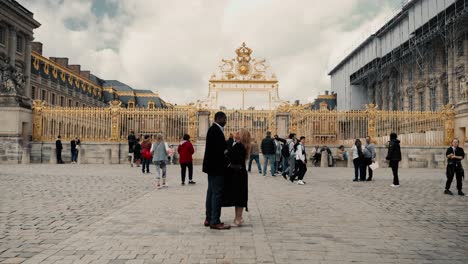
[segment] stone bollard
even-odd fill
[[[322,151],[321,154],[321,160],[320,167],[324,168],[327,167],[328,167],[328,155],[327,151]]]
[[[354,167],[352,154],[351,152],[351,156],[348,152],[348,157],[347,166],[348,168],[352,168]]]
[[[85,151],[81,146],[78,153],[77,163],[79,164],[83,164],[86,163],[85,160]]]
[[[400,167],[403,168],[409,168],[409,157],[408,152],[409,151],[406,150],[402,151],[402,161],[400,163]]]
[[[112,153],[111,149],[107,149],[105,150],[104,159],[104,164],[111,164],[111,157],[112,157],[111,153]]]
[[[429,151],[428,152],[426,155],[427,163],[427,168],[434,168],[435,163],[434,160],[434,153],[433,153]]]
[[[22,159],[22,164],[29,164],[30,162],[30,153],[31,149],[29,147],[25,147],[23,148]]]
[[[49,163],[52,164],[57,164],[56,153],[56,148],[51,148],[50,156],[49,159]]]

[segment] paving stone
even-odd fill
[[[467,197],[443,195],[444,171],[432,169],[401,169],[401,188],[391,189],[391,175],[387,169],[376,170],[373,182],[352,182],[353,169],[343,168],[309,168],[305,180],[308,184],[301,186],[284,181],[281,177],[264,177],[258,174],[249,174],[249,212],[245,212],[245,226],[225,231],[211,230],[202,226],[204,215],[204,201],[207,187],[206,178],[198,165],[194,167],[196,186],[179,186],[179,166],[168,166],[169,189],[156,190],[151,186],[154,174],[142,175],[137,169],[122,165],[0,165],[0,202],[0,263],[125,264],[166,263],[382,263],[468,263],[468,222]],[[223,208],[222,220],[229,224],[234,217],[234,208]]]

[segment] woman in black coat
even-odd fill
[[[235,142],[231,149],[229,149],[226,155],[229,163],[228,170],[225,180],[223,196],[223,207],[235,207],[235,218],[233,222],[233,226],[241,226],[243,222],[242,214],[245,207],[248,212],[248,174],[246,168],[246,162],[249,156],[250,150],[250,134],[246,129],[242,129],[235,134]]]
[[[393,174],[393,178],[394,176],[392,187],[398,187],[400,186],[399,181],[398,171],[399,163],[401,160],[402,155],[401,154],[400,142],[397,138],[397,134],[395,133],[391,133],[390,135],[390,139],[388,147],[388,153],[386,158],[389,162],[389,166],[391,167]]]

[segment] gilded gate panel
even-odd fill
[[[356,138],[363,138],[369,134],[378,144],[385,144],[391,131],[397,133],[401,139],[403,145],[429,145],[434,146],[446,144],[453,135],[454,116],[453,107],[447,105],[442,112],[422,112],[382,111],[375,105],[367,105],[365,111],[344,111],[328,110],[326,106],[318,110],[311,110],[303,105],[288,105],[284,104],[273,110],[223,110],[227,116],[227,124],[225,128],[226,137],[242,128],[249,130],[252,136],[259,141],[265,136],[266,131],[277,132],[277,115],[288,115],[287,131],[307,138],[308,144],[352,145]],[[210,113],[210,122],[213,122],[214,113],[220,110],[208,109],[203,109],[195,105],[180,106],[162,109],[134,108],[122,108],[119,101],[112,102],[108,108],[74,108],[50,107],[39,101],[34,101],[33,141],[52,141],[60,134],[65,141],[78,136],[82,141],[108,142],[112,141],[125,142],[131,129],[138,135],[149,135],[153,137],[161,132],[169,142],[178,142],[182,137],[184,133],[189,133],[195,142],[199,135],[199,113]]]

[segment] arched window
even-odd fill
[[[425,96],[423,92],[422,91],[419,95],[420,105],[420,111],[425,111]]]
[[[155,104],[151,99],[148,103],[148,109],[154,109],[155,108]]]
[[[130,99],[127,105],[128,108],[135,108],[135,103],[133,99],[131,101]]]
[[[410,111],[414,111],[414,97],[413,95],[409,95],[408,99],[409,101],[409,109]]]
[[[436,87],[437,86],[433,85],[431,86],[430,87],[430,110],[432,111],[436,111],[437,106],[436,103]]]
[[[448,83],[446,83],[444,84],[443,93],[443,103],[444,105],[448,104],[449,100],[449,92]]]

